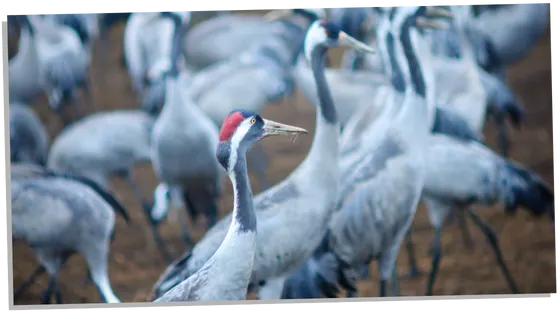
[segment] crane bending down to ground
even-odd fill
[[[175,26],[173,21],[161,17],[161,13],[152,12],[148,13],[144,12],[138,12],[130,15],[126,23],[124,35],[124,51],[126,64],[131,80],[133,88],[137,96],[141,98],[141,104],[144,104],[143,99],[147,94],[154,98],[153,93],[158,93],[159,98],[163,98],[165,86],[165,77],[170,70],[174,61],[170,60],[171,56],[173,36]],[[183,23],[189,24],[191,16],[191,12],[171,12],[181,19]],[[143,109],[150,114],[156,114],[160,109],[155,106],[152,107],[143,105]],[[180,66],[185,66],[183,62]]]
[[[132,189],[139,201],[149,222],[154,226],[151,217],[152,205],[144,196],[137,184],[133,172],[136,165],[151,162],[150,152],[151,148],[151,133],[155,119],[141,110],[115,110],[96,113],[70,125],[55,138],[51,146],[46,166],[56,171],[72,173],[91,179],[106,189],[109,188],[111,177],[116,176],[124,178]],[[154,228],[153,235],[156,243],[161,250],[164,244]]]
[[[194,300],[242,300],[246,298],[248,287],[250,281],[256,249],[257,235],[257,220],[253,205],[253,197],[246,166],[246,153],[250,146],[265,137],[277,135],[292,136],[308,132],[301,128],[280,124],[263,118],[254,112],[242,111],[234,111],[225,119],[220,132],[220,142],[217,149],[217,158],[222,167],[227,171],[234,189],[234,205],[231,222],[226,235],[219,247],[209,260],[194,274],[153,302],[187,301]]]
[[[174,25],[172,40],[171,60],[173,61],[169,73],[165,78],[165,101],[162,111],[156,119],[151,136],[153,142],[150,153],[152,157],[152,165],[161,185],[156,189],[156,200],[150,215],[155,225],[165,218],[168,206],[168,198],[162,198],[162,194],[158,194],[158,189],[169,190],[169,196],[175,200],[182,198],[192,220],[196,221],[202,214],[207,217],[207,228],[212,227],[217,220],[218,212],[217,202],[222,192],[222,187],[225,176],[223,170],[215,159],[216,149],[218,145],[218,129],[200,108],[193,101],[189,92],[182,89],[179,73],[180,41],[183,28],[181,17],[174,13],[160,13],[163,18],[170,19]],[[191,246],[193,242],[186,227],[180,222],[182,226],[183,237],[187,246]]]
[[[429,121],[430,92],[434,87],[434,75],[429,58],[418,59],[420,52],[430,48],[425,37],[426,29],[434,27],[431,18],[449,17],[449,12],[432,7],[409,7],[405,8],[392,8],[385,13],[377,30],[377,43],[393,87],[402,94],[402,99],[395,98],[371,124],[370,128],[364,136],[369,136],[367,141],[373,141],[358,163],[350,164],[352,168],[345,168],[335,213],[332,218],[326,238],[327,246],[322,254],[317,252],[286,284],[284,297],[298,298],[297,294],[311,295],[320,292],[314,284],[315,290],[306,292],[293,287],[295,283],[303,281],[320,282],[320,288],[328,297],[333,297],[333,291],[339,283],[352,295],[356,294],[355,280],[351,273],[373,259],[378,260],[381,296],[386,296],[386,283],[393,274],[397,257],[401,243],[412,222],[419,202],[424,181],[424,163],[423,152],[431,129]],[[306,274],[318,268],[316,276],[310,277]]]
[[[11,162],[29,163],[44,166],[46,165],[47,158],[50,141],[49,136],[45,127],[39,117],[29,105],[18,103],[10,103],[9,111],[10,117],[10,148]]]
[[[41,301],[44,305],[50,303],[51,296],[55,294],[57,303],[62,304],[62,298],[57,285],[57,276],[67,259],[74,253],[83,254],[88,266],[91,277],[103,300],[108,303],[116,303],[120,302],[113,292],[109,280],[107,267],[110,241],[114,234],[115,212],[121,215],[128,222],[128,214],[115,198],[96,183],[83,177],[56,172],[37,166],[25,164],[11,164],[11,199],[12,241],[23,240],[33,249],[41,265],[19,289],[15,290],[14,299],[45,269],[50,275],[49,285],[42,295]]]
[[[372,53],[373,49],[340,32],[335,25],[322,21],[316,21],[309,28],[304,44],[306,57],[311,63],[316,76],[318,93],[321,101],[316,112],[317,125],[312,146],[305,160],[284,180],[254,198],[254,205],[258,223],[257,232],[258,238],[255,260],[250,282],[250,290],[257,290],[258,299],[276,299],[280,297],[284,279],[301,264],[304,262],[321,240],[331,216],[338,186],[338,141],[339,129],[335,108],[323,73],[325,56],[329,47],[342,45]],[[168,267],[155,284],[152,293],[152,300],[157,299],[183,280],[198,271],[216,251],[227,233],[227,228],[233,218],[230,214],[221,219],[192,249]]]

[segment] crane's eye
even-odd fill
[[[255,124],[256,122],[256,118],[254,117],[252,117],[250,121],[251,124]]]

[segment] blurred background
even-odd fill
[[[511,129],[511,158],[523,164],[543,177],[546,182],[553,184],[552,109],[551,80],[551,51],[550,28],[548,28],[528,55],[520,61],[507,67],[507,82],[525,105],[526,120],[520,130]],[[109,265],[109,276],[114,292],[123,302],[146,301],[152,287],[166,266],[154,243],[140,203],[127,183],[122,178],[114,178],[109,186],[131,215],[133,222],[127,225],[117,217],[115,239],[111,246]],[[555,235],[546,220],[536,220],[522,210],[514,216],[504,216],[502,208],[476,207],[482,218],[497,231],[505,259],[522,293],[556,292]],[[480,232],[471,228],[476,247],[467,250],[461,241],[461,232],[456,223],[447,227],[442,240],[443,256],[437,281],[434,290],[435,295],[489,294],[510,293],[489,246]],[[107,50],[103,51],[97,38],[92,43],[92,57],[88,75],[91,81],[91,106],[84,106],[86,114],[118,109],[138,109],[138,101],[122,58],[125,20],[120,20],[110,27],[107,34]],[[271,158],[266,172],[272,185],[281,181],[304,159],[310,147],[315,124],[315,108],[296,90],[293,97],[266,106],[262,112],[263,117],[306,128],[311,135],[299,137],[295,144],[275,139],[263,141],[264,149]],[[429,223],[425,209],[421,206],[414,220],[413,234],[419,266],[423,273],[419,278],[400,282],[401,295],[423,295],[431,258],[427,253],[433,237],[433,231]],[[80,282],[87,276],[84,260],[80,255],[74,255],[59,274],[59,287],[66,303],[80,303],[97,302],[99,298],[94,286]],[[16,288],[37,266],[37,260],[28,246],[18,242],[13,249],[13,283]],[[159,229],[170,252],[177,258],[185,250],[178,225],[174,222],[177,217],[177,211],[171,211],[168,219],[161,224]],[[61,117],[49,108],[47,98],[43,95],[32,104],[47,130],[51,143],[64,126]],[[135,167],[135,175],[143,194],[152,200],[157,181],[150,164]],[[14,304],[39,304],[41,292],[47,287],[48,277],[44,274]],[[374,262],[370,265],[372,280],[359,282],[359,296],[378,296],[377,267]],[[226,180],[225,193],[219,204],[220,217],[230,210],[233,201],[230,182]],[[485,141],[493,149],[497,149],[497,134],[493,124],[484,127]],[[10,33],[9,50],[10,58],[17,53],[19,32]],[[211,12],[193,12],[192,26],[213,16]],[[408,269],[405,249],[403,245],[399,259],[399,273],[405,273]],[[205,233],[202,224],[194,226],[188,222],[193,238],[198,239]],[[336,48],[331,55],[331,61],[335,67],[340,64],[342,50]],[[254,195],[262,189],[256,179],[252,178]],[[76,115],[75,108],[69,106],[64,114],[72,117]],[[238,12],[262,15],[265,11]],[[80,93],[78,100],[83,103],[85,98]]]

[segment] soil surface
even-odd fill
[[[510,129],[513,139],[511,157],[539,174],[553,186],[551,63],[550,31],[549,30],[526,58],[508,69],[508,80],[526,107],[526,120],[521,130]],[[546,218],[535,218],[523,211],[518,211],[515,216],[507,216],[501,207],[475,207],[476,212],[496,230],[505,260],[522,293],[556,293],[555,244],[554,230]],[[153,285],[166,266],[152,239],[150,229],[138,201],[124,180],[115,177],[111,188],[132,216],[133,222],[128,225],[119,217],[116,226],[116,237],[111,247],[109,271],[111,283],[116,294],[123,302],[145,301]],[[506,294],[510,292],[490,247],[483,234],[468,222],[475,244],[473,249],[465,249],[457,223],[448,226],[443,234],[442,241],[443,254],[433,295]],[[121,62],[124,24],[114,26],[109,35],[109,50],[101,51],[99,43],[95,43],[93,60],[90,73],[92,77],[93,91],[92,105],[86,109],[89,113],[116,109],[137,108],[137,101],[131,89],[129,77]],[[304,159],[311,145],[312,136],[303,136],[294,145],[284,139],[268,139],[262,142],[271,159],[267,173],[272,184],[282,180]],[[400,281],[401,296],[424,296],[431,259],[428,252],[433,236],[425,208],[421,206],[414,221],[413,236],[416,246],[416,253],[422,273],[418,278]],[[82,256],[75,255],[65,265],[59,276],[59,284],[64,303],[98,303],[100,298],[93,285],[82,283],[86,276],[86,267]],[[311,134],[314,130],[315,110],[297,91],[291,102],[272,104],[264,110],[263,117],[307,128]],[[37,266],[37,261],[32,251],[24,244],[16,243],[13,249],[13,287],[18,287]],[[186,250],[180,235],[177,211],[172,211],[167,221],[161,224],[160,230],[170,251],[179,256]],[[62,128],[61,119],[50,112],[44,97],[34,104],[49,131],[52,140]],[[14,303],[18,305],[38,304],[42,291],[46,289],[48,277],[44,274]],[[150,199],[157,182],[149,164],[136,168],[136,175],[142,190]],[[372,278],[359,284],[359,296],[378,296],[377,265],[373,262],[370,267]],[[231,185],[227,180],[225,194],[220,203],[220,215],[225,215],[232,207]],[[487,142],[491,148],[497,149],[497,133],[490,121],[485,128]],[[403,245],[399,259],[399,271],[402,275],[408,271],[406,252]],[[205,233],[201,222],[194,226],[189,223],[194,237],[199,238]],[[252,176],[254,194],[260,192],[258,181]]]

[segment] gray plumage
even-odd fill
[[[217,148],[216,158],[224,169],[228,172],[234,191],[234,208],[227,233],[222,243],[209,260],[195,273],[159,298],[156,302],[195,300],[240,300],[246,297],[254,261],[257,238],[257,222],[253,202],[253,197],[247,172],[245,154],[252,145],[265,137],[275,135],[291,136],[301,133],[308,133],[304,129],[297,127],[280,124],[264,119],[254,112],[238,110],[233,112],[225,121],[220,132],[220,142]]]
[[[37,42],[38,53],[40,68],[39,76],[41,80],[41,84],[43,89],[47,95],[51,106],[56,111],[60,111],[62,105],[66,102],[74,102],[77,89],[84,87],[87,83],[88,70],[89,66],[89,55],[87,49],[82,43],[77,33],[71,28],[67,26],[55,23],[47,19],[42,19],[36,16],[28,16],[35,31],[34,37]]]
[[[147,162],[151,161],[150,153],[151,145],[150,135],[154,122],[153,118],[138,110],[116,110],[105,112],[95,113],[71,125],[65,129],[54,139],[49,153],[48,164],[49,168],[59,171],[76,173],[94,180],[104,187],[108,187],[111,176],[118,174],[127,174],[136,163]]]
[[[114,211],[118,211],[128,218],[124,210],[113,197],[93,182],[75,177],[57,173],[36,167],[16,164],[12,166],[11,190],[12,222],[12,239],[24,241],[32,247],[39,260],[51,277],[48,288],[42,298],[42,303],[49,303],[50,295],[56,292],[58,302],[61,303],[60,293],[56,287],[56,276],[68,257],[74,252],[81,253],[87,262],[92,278],[103,300],[109,303],[119,303],[119,300],[112,291],[107,272],[107,263],[110,241],[114,228],[115,216]]]
[[[41,63],[39,57],[39,51],[40,47],[35,37],[35,30],[26,17],[14,17],[12,21],[19,26],[20,32],[18,43],[18,53],[9,60],[9,70],[8,74],[9,86],[9,93],[10,103],[19,102],[26,104],[32,104],[35,100],[42,92],[42,83],[40,75],[41,67]]]
[[[124,34],[124,53],[126,65],[128,71],[131,79],[132,86],[137,95],[141,97],[147,88],[147,94],[159,92],[156,97],[158,100],[162,98],[164,92],[160,89],[153,91],[149,89],[152,85],[161,86],[167,72],[169,72],[174,62],[171,58],[172,46],[172,38],[175,27],[173,21],[157,16],[161,13],[153,12],[138,12],[130,15],[126,23]],[[186,25],[190,22],[191,12],[172,12],[181,17],[182,21]],[[152,111],[152,104],[146,103],[145,108],[148,112]]]
[[[478,16],[474,17],[469,25],[469,30],[474,42],[478,39],[477,52],[477,59],[479,64],[489,71],[503,75],[505,70],[505,66],[517,61],[526,56],[538,41],[540,37],[549,26],[550,20],[550,3],[531,3],[529,4],[520,4],[500,5],[493,9],[482,11]]]
[[[547,214],[554,218],[554,204],[553,189],[546,184],[539,176],[522,166],[499,156],[482,144],[470,142],[460,142],[441,135],[433,135],[426,157],[427,165],[426,170],[427,174],[425,186],[421,197],[428,207],[430,221],[435,230],[433,249],[434,253],[427,294],[431,296],[440,258],[440,235],[445,219],[453,212],[458,212],[462,217],[466,211],[488,239],[509,286],[513,293],[519,293],[518,289],[505,264],[494,232],[479,219],[475,216],[470,207],[474,205],[492,206],[499,203],[504,205],[507,212],[514,212],[520,205],[535,215],[543,215]]]
[[[216,223],[218,212],[217,201],[221,194],[225,174],[215,158],[218,144],[218,129],[209,117],[197,106],[188,90],[183,90],[180,78],[177,57],[179,53],[179,40],[182,34],[179,20],[170,15],[169,18],[174,21],[174,31],[172,41],[172,53],[171,60],[175,61],[168,76],[165,77],[165,102],[162,110],[155,122],[151,136],[153,141],[151,149],[152,165],[159,182],[171,189],[178,191],[184,204],[189,212],[192,220],[196,220],[200,215],[204,215],[208,218],[207,226],[210,227]],[[151,217],[154,222],[159,222],[164,219],[168,212],[169,206],[166,199],[161,200],[161,195],[156,194],[155,204],[151,212]],[[184,239],[189,245],[192,241],[187,230],[183,227]]]
[[[250,43],[243,43],[245,49],[227,59],[223,59],[213,63],[197,73],[184,84],[187,88],[194,101],[212,120],[217,127],[221,126],[224,119],[229,113],[236,109],[260,112],[266,105],[277,102],[283,98],[291,96],[294,89],[294,84],[291,69],[303,49],[302,44],[307,29],[313,20],[309,17],[304,17],[294,14],[285,20],[277,21],[262,21],[263,29],[268,32],[267,38],[260,38]],[[258,176],[261,187],[268,188],[269,184],[266,176],[267,158],[260,145],[256,144],[249,154],[249,161]],[[241,32],[244,28],[232,28],[232,32]],[[256,32],[260,28],[251,28],[252,33]],[[226,20],[232,16],[226,16]]]
[[[233,14],[229,15],[220,15],[200,23],[191,29],[183,41],[183,52],[188,63],[193,70],[198,71],[214,64],[234,57],[247,50],[247,48],[252,47],[270,39],[271,35],[274,36],[285,32],[281,23],[270,23],[261,16],[253,14]],[[315,14],[317,18],[321,18],[325,17],[325,12],[321,9],[302,9],[300,10]]]
[[[324,58],[328,44],[333,45],[325,36],[324,28],[317,21],[309,28],[305,46],[312,55],[311,60],[312,66],[316,72],[317,88],[321,101],[316,114],[317,125],[312,147],[305,160],[284,180],[254,198],[254,205],[258,224],[257,231],[258,239],[254,265],[249,286],[257,291],[258,299],[276,299],[280,297],[284,280],[302,264],[312,253],[321,240],[331,216],[338,189],[338,133],[339,127],[336,117],[336,113],[323,72]],[[224,238],[232,218],[229,214],[223,218],[196,244],[194,248],[167,268],[154,286],[152,293],[152,300],[159,297],[178,283],[196,272],[208,261]]]
[[[416,51],[429,48],[428,43],[416,29],[422,27],[416,23],[416,17],[431,18],[423,12],[426,7],[391,8],[396,13],[384,15],[378,31],[378,44],[388,68],[387,74],[391,76],[394,89],[403,93],[402,102],[395,101],[372,123],[368,135],[369,144],[360,160],[342,167],[343,175],[336,211],[329,225],[328,248],[322,255],[318,254],[311,259],[318,261],[314,272],[312,268],[313,262],[308,262],[306,268],[315,275],[306,277],[318,285],[323,294],[333,298],[336,285],[341,284],[353,297],[357,289],[355,272],[366,263],[374,259],[378,261],[382,296],[386,295],[386,283],[393,274],[400,245],[412,223],[424,184],[424,165],[423,150],[427,142],[430,129],[428,113],[430,104],[427,96],[433,87],[433,77],[429,57],[418,60]],[[305,276],[305,270],[291,278],[288,286]],[[318,289],[312,284],[308,290],[302,289],[300,293],[311,294]],[[287,296],[298,293],[286,291]]]
[[[10,116],[10,148],[11,162],[18,162],[31,163],[45,166],[47,159],[48,150],[50,142],[49,136],[41,120],[31,107],[27,105],[19,103],[11,103],[9,108]]]

